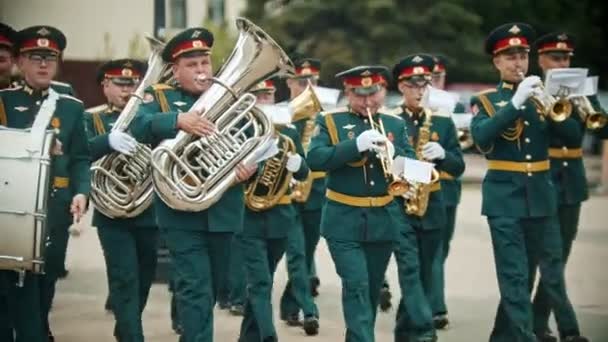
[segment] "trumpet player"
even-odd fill
[[[247,297],[240,332],[239,342],[279,341],[273,322],[273,314],[271,300],[274,273],[282,256],[287,253],[292,235],[301,233],[301,225],[296,208],[293,204],[290,194],[291,178],[302,180],[308,176],[309,170],[303,157],[304,153],[297,131],[290,125],[276,123],[273,117],[279,151],[276,155],[259,164],[257,174],[249,180],[245,194],[246,207],[243,230],[239,235],[242,239],[247,281]],[[302,326],[307,335],[318,335],[319,325],[315,303],[308,307],[302,307],[304,314]]]
[[[321,177],[314,180],[312,186],[316,191],[309,196],[305,203],[294,203],[298,216],[297,224],[299,229],[293,231],[288,237],[288,245],[285,253],[288,273],[288,280],[280,300],[280,318],[289,326],[298,326],[302,325],[299,312],[303,310],[304,316],[318,316],[318,310],[313,298],[313,293],[316,293],[319,282],[312,272],[314,257],[314,252],[319,239],[319,223],[322,200],[318,197],[323,195],[324,181],[321,173],[313,172],[310,177]],[[294,56],[295,74],[286,80],[292,100],[302,93],[309,84],[316,85],[320,70],[320,61],[299,56]],[[293,123],[301,140],[307,133],[310,138],[310,132],[306,133],[303,126],[306,118]],[[302,181],[311,181],[307,179]]]
[[[545,112],[546,108],[537,108],[531,97],[540,92],[541,80],[536,76],[521,77],[528,72],[528,53],[535,31],[526,23],[510,23],[499,26],[490,33],[485,42],[485,50],[492,58],[494,67],[498,70],[501,80],[497,87],[478,94],[471,99],[473,116],[471,130],[475,143],[488,160],[488,170],[485,176],[482,189],[482,214],[487,216],[493,246],[496,271],[501,298],[490,341],[537,341],[532,322],[531,288],[533,283],[532,275],[539,267],[545,290],[559,324],[561,341],[587,341],[580,334],[576,316],[566,293],[563,269],[562,244],[557,217],[557,201],[550,171],[549,150],[551,137],[559,137],[567,144],[574,144],[581,139],[577,123],[571,117],[558,123],[538,113]]]
[[[422,98],[430,85],[432,72],[435,62],[431,55],[418,53],[404,57],[393,67],[393,76],[403,97],[403,105],[393,112],[405,121],[409,138],[418,159],[434,163],[436,170],[454,180],[464,172],[465,167],[454,124],[448,115],[433,111],[422,107]],[[407,298],[415,295],[402,288],[404,295],[398,310],[396,331],[408,331],[406,321],[400,317],[407,314],[408,302],[413,303],[428,301],[432,312],[435,325],[439,328],[444,328],[448,325],[447,308],[439,303],[441,299],[436,297],[440,284],[434,283],[433,268],[441,265],[441,254],[442,234],[446,224],[446,208],[442,184],[437,177],[431,185],[424,187],[412,198],[406,199],[401,209],[406,212],[415,232],[418,254],[414,256],[418,260],[411,260],[397,256],[397,263],[399,268],[407,269],[411,263],[419,262],[420,268],[420,277],[424,293],[421,298]],[[414,209],[407,203],[411,201],[427,202],[415,204],[420,208],[426,207],[426,210]],[[416,320],[418,317],[410,317],[409,320]],[[415,304],[417,308],[423,304]],[[400,270],[399,274],[405,273]]]
[[[405,124],[402,119],[378,112],[385,99],[388,69],[382,66],[358,66],[335,75],[342,81],[349,106],[322,113],[318,118],[307,159],[312,171],[327,171],[326,202],[321,220],[321,232],[327,243],[338,274],[342,282],[342,306],[346,329],[346,341],[374,341],[374,331],[376,311],[380,290],[389,259],[401,232],[407,230],[402,226],[407,225],[402,209],[389,193],[389,186],[393,180],[383,166],[396,155],[415,155],[408,142]],[[378,126],[385,127],[385,136],[379,132]]]
[[[81,101],[68,95],[60,94],[51,88],[51,81],[57,74],[59,60],[66,45],[66,38],[60,30],[49,26],[32,26],[17,32],[14,47],[17,53],[17,65],[24,78],[23,85],[0,91],[0,125],[16,128],[30,128],[38,117],[50,116],[49,129],[55,130],[56,138],[52,152],[51,175],[47,213],[47,246],[45,252],[45,275],[26,274],[23,288],[16,286],[17,281],[15,272],[0,271],[7,282],[8,306],[4,308],[8,313],[0,313],[1,318],[10,315],[9,321],[13,323],[16,341],[55,341],[49,326],[48,316],[54,296],[56,282],[63,268],[68,234],[68,227],[83,216],[87,208],[90,179],[89,173],[90,159],[83,119],[84,108]],[[6,331],[6,327],[0,327],[0,331]]]
[[[219,289],[224,287],[228,274],[229,251],[233,233],[242,229],[244,207],[242,182],[253,174],[256,168],[238,165],[236,173],[238,183],[225,192],[220,200],[208,209],[200,212],[190,212],[172,209],[156,196],[154,203],[156,221],[171,255],[174,274],[176,305],[182,332],[182,341],[213,341],[213,310]],[[164,62],[170,63],[175,84],[156,84],[147,89],[136,117],[131,126],[132,133],[139,142],[155,146],[165,139],[174,138],[179,130],[197,136],[208,136],[216,130],[215,125],[201,116],[202,112],[189,109],[194,103],[210,86],[210,82],[204,81],[212,76],[212,64],[210,56],[214,38],[211,32],[204,28],[189,28],[179,33],[166,44],[162,52]]]
[[[580,115],[572,115],[577,124],[575,128],[579,138],[575,141],[567,141],[558,135],[552,136],[550,140],[549,156],[550,158],[552,179],[557,189],[558,219],[562,242],[562,254],[564,265],[566,264],[575,238],[577,234],[581,205],[589,196],[583,160],[582,142],[586,125],[585,121]],[[575,48],[574,42],[571,36],[564,32],[553,32],[538,38],[534,44],[538,54],[538,64],[545,75],[549,69],[560,68],[569,68]],[[545,286],[543,276],[537,286],[533,301],[534,331],[541,342],[557,342],[557,338],[550,332],[548,321],[552,310]],[[595,95],[590,101],[594,106],[594,110],[601,111]],[[572,105],[577,111],[576,105]]]
[[[114,335],[118,341],[144,341],[141,316],[146,304],[156,267],[156,253],[158,237],[158,230],[156,226],[153,207],[149,207],[141,215],[131,218],[113,218],[106,216],[98,210],[94,211],[92,225],[97,227],[98,236],[104,253],[108,278],[110,307],[114,313],[115,323]],[[103,93],[107,100],[106,104],[95,108],[84,115],[92,161],[96,161],[102,157],[114,152],[132,156],[136,151],[137,143],[129,134],[112,128],[144,73],[146,67],[145,63],[130,59],[120,59],[107,62],[101,65],[97,73],[96,82],[101,85]]]

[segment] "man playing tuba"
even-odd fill
[[[217,296],[217,290],[225,286],[228,268],[225,262],[229,257],[230,245],[234,231],[241,230],[244,210],[242,181],[248,179],[255,171],[255,167],[247,167],[239,165],[236,170],[237,183],[224,193],[221,200],[205,211],[191,212],[172,209],[157,196],[154,201],[156,220],[172,257],[177,305],[184,341],[213,341],[213,309]],[[197,136],[212,135],[216,128],[211,122],[201,116],[201,111],[187,111],[201,95],[212,85],[199,79],[212,78],[212,67],[210,55],[213,42],[213,34],[205,28],[190,28],[178,34],[167,43],[162,53],[163,60],[172,64],[172,72],[175,84],[157,84],[146,90],[143,103],[131,127],[132,132],[138,141],[155,146],[165,139],[174,138],[179,130]]]

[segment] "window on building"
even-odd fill
[[[187,28],[186,1],[188,0],[168,0],[169,16],[169,28]]]
[[[208,12],[208,16],[207,16],[210,20],[216,24],[223,24],[225,20],[225,1],[223,0],[209,0]]]

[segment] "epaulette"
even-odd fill
[[[483,95],[495,92],[497,92],[497,89],[495,88],[489,88],[476,93],[472,96],[476,96]]]
[[[16,86],[3,89],[0,89],[0,92],[10,91],[14,91],[22,89],[22,85],[18,85]]]
[[[99,113],[103,112],[108,109],[108,105],[106,104],[102,104],[97,106],[95,106],[84,110],[87,112],[92,113]]]
[[[83,102],[79,99],[70,95],[64,94],[59,94],[59,97],[62,98],[70,99],[79,103],[83,104]]]
[[[71,87],[70,88],[72,87],[71,84],[63,82],[53,80],[52,79],[51,84],[67,87]]]
[[[159,83],[151,86],[151,87],[154,91],[165,90],[173,89],[173,87],[165,83]]]
[[[383,106],[378,110],[379,113],[388,115],[393,116],[395,116],[400,118],[399,116],[403,111],[402,107],[396,107],[390,108]]]
[[[323,116],[330,114],[333,114],[347,112],[349,111],[347,106],[340,106],[342,107],[337,107],[331,110],[321,112],[320,114]]]

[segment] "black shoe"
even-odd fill
[[[229,302],[221,301],[217,303],[219,304],[218,305],[219,309],[224,310],[229,310],[231,306]]]
[[[240,304],[235,304],[230,307],[229,311],[232,315],[237,316],[243,316],[244,314],[244,306]]]
[[[447,313],[446,314],[436,315],[433,318],[434,325],[436,330],[447,330],[449,327],[449,321]]]
[[[109,312],[113,312],[113,311],[110,301],[110,297],[108,296],[106,300],[104,305],[104,309]]]
[[[60,271],[58,275],[58,279],[64,279],[68,276],[69,272],[67,269],[64,269]]]
[[[541,334],[537,334],[536,337],[538,342],[558,342],[558,339],[549,331],[546,332]]]
[[[381,311],[384,312],[388,312],[392,308],[392,304],[391,301],[392,295],[388,286],[383,286],[380,291],[379,302],[379,306]]]
[[[303,328],[307,336],[313,336],[318,335],[319,327],[319,322],[317,317],[313,316],[309,316],[304,318],[303,324]]]
[[[310,286],[311,294],[313,297],[317,297],[319,295],[319,291],[320,281],[318,277],[314,277],[310,278]]]
[[[281,319],[289,326],[294,327],[298,326],[302,326],[302,323],[299,318],[299,314],[297,313],[293,314],[291,314],[282,316]]]
[[[49,331],[48,334],[48,342],[55,342],[54,336],[53,335],[51,331]]]
[[[560,341],[565,342],[589,342],[589,341],[586,337],[580,336],[567,336]]]

